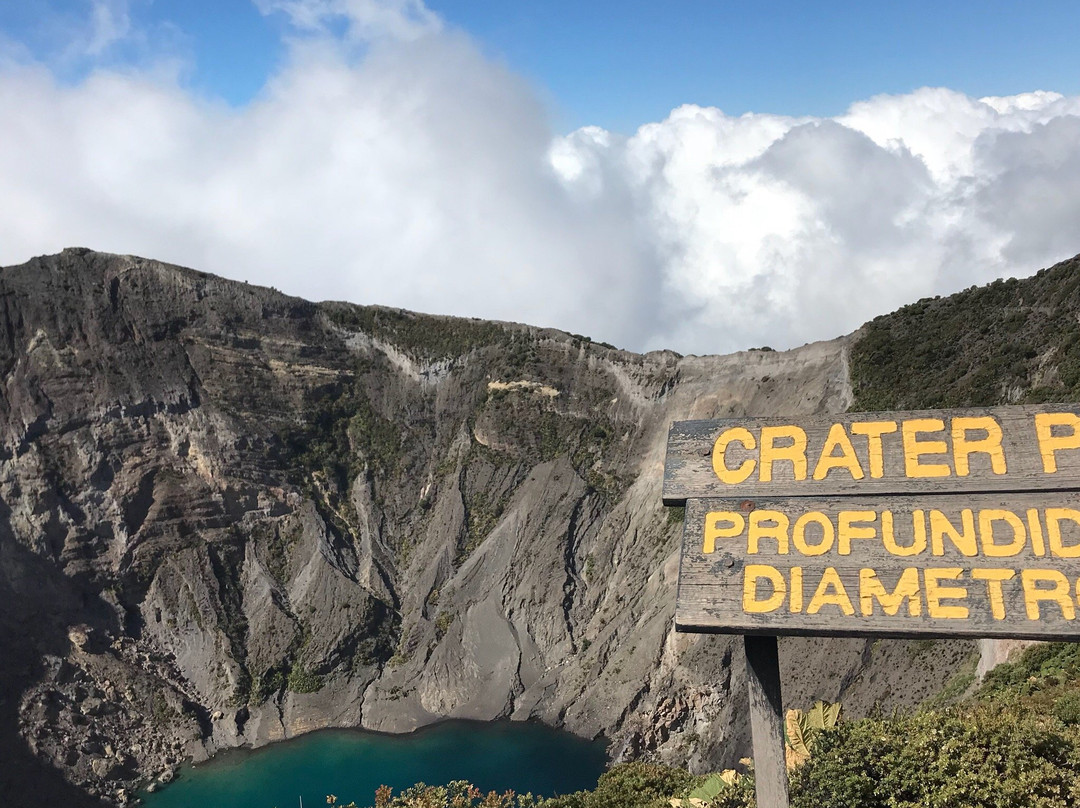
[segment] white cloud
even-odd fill
[[[309,33],[330,34],[335,23],[344,23],[347,39],[363,42],[387,38],[408,41],[438,32],[443,27],[440,18],[428,9],[421,0],[253,0],[262,14],[284,13],[298,30]]]
[[[47,66],[61,83],[70,83],[86,75],[90,70],[111,68],[126,72],[139,72],[147,76],[169,80],[184,73],[190,66],[190,49],[188,40],[179,28],[172,23],[139,21],[137,12],[150,4],[153,0],[83,0],[73,3],[62,0],[38,0],[34,5],[34,22],[22,32],[24,38],[19,40],[0,30],[0,71],[35,65]]]
[[[684,314],[665,318],[643,340],[648,347],[672,346],[701,353],[765,344],[785,346],[851,331],[867,319],[923,296],[948,293],[1004,275],[1026,274],[1080,251],[1080,100],[1046,92],[979,100],[948,90],[927,88],[904,96],[881,96],[854,104],[846,114],[832,120],[753,116],[729,117],[714,109],[681,106],[664,122],[646,125],[628,140],[607,144],[595,131],[585,140],[575,134],[558,142],[556,166],[566,183],[594,183],[598,165],[617,164],[628,174],[662,257],[662,297],[669,311]]]
[[[978,100],[941,88],[870,98],[833,120],[761,115],[728,116],[715,109],[685,106],[627,138],[592,126],[557,137],[534,90],[414,0],[259,0],[264,13],[284,12],[294,27],[289,60],[253,103],[236,110],[187,92],[164,72],[100,69],[78,84],[65,84],[41,65],[0,64],[0,109],[18,110],[0,131],[0,264],[74,244],[147,255],[278,287],[311,298],[338,298],[556,326],[633,348],[671,347],[686,352],[719,352],[765,344],[782,347],[848,332],[870,317],[927,294],[945,293],[1003,275],[1027,273],[1080,250],[1080,99],[1044,93]]]
[[[128,5],[128,0],[91,0],[90,26],[83,47],[86,55],[93,57],[101,56],[112,46],[126,37],[131,32],[132,28]]]

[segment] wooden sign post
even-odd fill
[[[829,415],[798,419],[737,419],[675,422],[669,433],[663,497],[666,505],[686,505],[676,612],[677,631],[744,634],[759,808],[786,808],[788,802],[776,637],[780,635],[1080,639],[1080,406],[1045,406]]]

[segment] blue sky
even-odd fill
[[[946,86],[973,95],[1005,95],[1045,86],[1070,95],[1080,90],[1076,43],[1080,30],[1080,3],[996,2],[738,2],[687,0],[668,2],[554,2],[482,4],[453,0],[429,5],[479,37],[488,46],[551,93],[573,128],[590,123],[627,132],[645,122],[658,120],[681,102],[715,106],[732,115],[750,111],[823,116],[840,114],[852,102],[879,93],[904,93],[923,86]]]
[[[467,31],[485,52],[532,82],[549,107],[557,128],[568,130],[591,124],[627,133],[685,103],[717,107],[729,114],[753,112],[823,116],[840,115],[852,102],[882,93],[901,94],[926,86],[945,86],[972,96],[1009,95],[1041,87],[1070,95],[1080,92],[1080,61],[1075,52],[1080,29],[1080,4],[1073,2],[784,2],[762,3],[686,0],[670,2],[542,0],[538,2],[474,2],[470,0],[433,0],[427,5],[450,25]],[[169,48],[187,63],[183,80],[200,91],[240,106],[254,97],[286,56],[284,15],[262,14],[250,0],[132,0],[128,9],[134,24],[156,33],[155,47]],[[35,0],[0,4],[0,31],[23,43],[41,60],[54,60],[63,47],[64,30],[89,14],[90,0]],[[147,56],[134,46],[117,48],[99,62],[121,64]],[[83,75],[93,62],[80,59],[61,68],[70,79]]]
[[[171,261],[315,299],[339,299],[558,327],[633,349],[715,353],[768,344],[779,349],[850,332],[872,317],[926,296],[952,292],[1000,277],[1027,275],[1080,252],[1080,4],[986,2],[593,2],[471,3],[464,0],[40,0],[0,5],[0,266],[74,245]]]

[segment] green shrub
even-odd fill
[[[286,678],[282,670],[276,667],[268,668],[264,675],[257,675],[253,677],[249,699],[251,704],[256,705],[262,704],[286,686]]]
[[[531,794],[518,795],[511,791],[500,793],[493,791],[485,793],[466,781],[453,781],[445,786],[430,786],[420,783],[405,789],[401,794],[395,795],[389,786],[381,786],[375,793],[375,808],[531,808],[536,805],[536,801]],[[328,795],[326,803],[337,808],[358,808],[355,802],[340,806],[336,796]]]
[[[1053,711],[1056,718],[1066,725],[1071,725],[1080,724],[1080,692],[1072,691],[1064,694],[1054,705]]]
[[[293,692],[300,693],[311,693],[316,692],[322,688],[324,683],[322,677],[317,675],[300,665],[296,665],[290,671],[287,680],[287,689]]]
[[[596,789],[592,791],[581,791],[541,802],[542,808],[661,808],[668,808],[670,799],[686,791],[701,780],[682,769],[655,764],[635,762],[613,766],[599,778]]]
[[[439,612],[435,619],[435,623],[438,637],[440,638],[446,634],[454,620],[454,613],[444,610]]]
[[[827,808],[845,806],[872,808],[1000,808],[1029,805],[1033,808],[1067,808],[1080,799],[1080,737],[1055,722],[1018,710],[1003,709],[997,705],[983,705],[967,710],[922,711],[913,715],[884,719],[866,719],[843,724],[819,736],[812,759],[794,771],[792,782],[793,803],[800,808]]]
[[[528,808],[536,804],[531,794],[518,795],[511,791],[500,793],[493,791],[485,793],[466,781],[454,781],[445,786],[428,786],[422,783],[407,788],[400,795],[394,796],[390,787],[382,786],[376,793],[375,808]]]
[[[1063,682],[1080,679],[1080,644],[1067,642],[1056,642],[1035,645],[1025,650],[1019,659],[1014,662],[1000,664],[987,674],[978,695],[983,698],[999,698],[1011,696],[1025,696]]]

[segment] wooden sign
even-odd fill
[[[686,505],[675,627],[681,631],[743,633],[759,808],[788,808],[776,635],[992,637],[1080,640],[1080,406],[1052,405],[829,415],[795,419],[736,419],[676,422],[669,432],[663,494],[665,505]]]
[[[911,637],[997,637],[1080,640],[1080,496],[1068,493],[818,498],[692,499],[687,505],[675,622],[678,630],[773,635],[798,634]]]
[[[683,504],[688,498],[727,496],[800,496],[1049,490],[1080,490],[1080,406],[1052,405],[947,410],[836,414],[796,419],[735,419],[675,422],[669,433],[663,495],[665,505]]]

